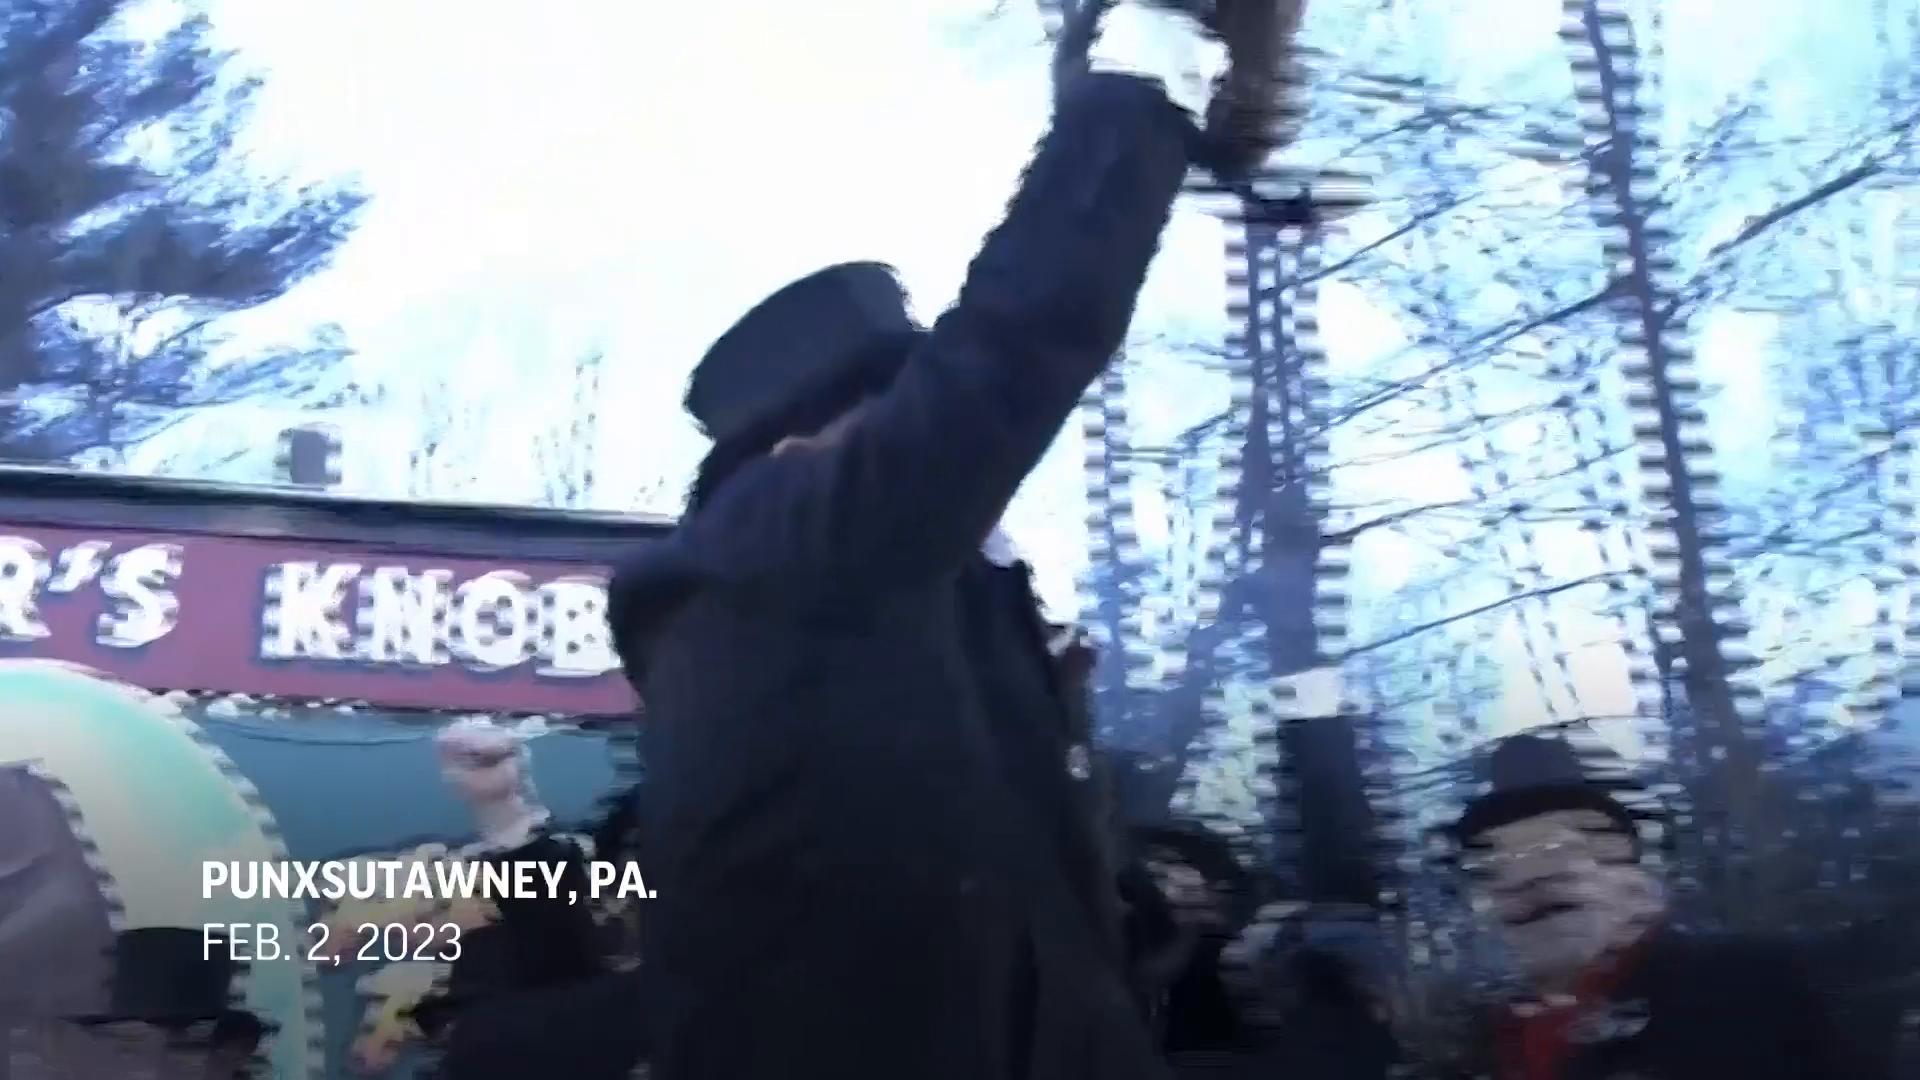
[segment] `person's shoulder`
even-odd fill
[[[1683,981],[1715,984],[1730,994],[1773,998],[1783,990],[1803,988],[1809,985],[1803,950],[1787,936],[1746,932],[1687,932],[1663,935],[1655,948],[1667,957],[1664,966]]]
[[[689,550],[684,525],[667,536],[642,545],[613,567],[607,586],[607,620],[615,650],[630,678],[638,681],[646,671],[655,645],[666,628],[701,590],[704,581],[699,561]]]
[[[1663,939],[1673,947],[1695,959],[1716,958],[1729,961],[1752,962],[1796,962],[1799,950],[1786,936],[1762,933],[1729,931],[1684,931],[1670,934]]]

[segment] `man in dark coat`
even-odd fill
[[[1139,854],[1155,889],[1168,903],[1175,936],[1156,950],[1159,963],[1172,962],[1158,995],[1156,1018],[1161,1048],[1177,1066],[1190,1059],[1244,1054],[1252,1045],[1252,1034],[1223,976],[1222,954],[1245,928],[1257,901],[1253,880],[1223,836],[1195,823],[1172,823],[1133,829],[1134,850]]]
[[[648,1023],[640,971],[617,964],[613,941],[597,927],[592,902],[570,903],[565,896],[589,894],[587,858],[612,861],[627,857],[619,826],[628,815],[618,812],[588,841],[555,832],[530,778],[530,758],[521,739],[508,730],[484,724],[461,724],[444,729],[436,740],[444,776],[471,808],[481,834],[471,856],[491,860],[561,864],[566,868],[555,894],[498,899],[498,920],[468,931],[444,992],[414,1008],[413,1021],[445,1046],[437,1075],[445,1080],[504,1080],[538,1074],[578,1080],[625,1080],[645,1058]]]
[[[255,1056],[273,1028],[251,1012],[236,1007],[232,997],[235,979],[248,965],[233,959],[224,942],[208,938],[200,927],[148,927],[118,932],[108,952],[111,974],[107,997],[98,1011],[29,1029],[18,1061],[0,1060],[0,1073],[16,1080],[105,1080],[109,1078],[151,1078],[155,1080],[252,1080],[269,1075],[270,1067]]]
[[[695,370],[687,406],[715,441],[678,532],[618,571],[610,593],[615,642],[647,707],[641,750],[648,776],[641,795],[651,901],[642,922],[654,1075],[665,1080],[1148,1076],[1157,1070],[1122,969],[1112,875],[1076,787],[1067,711],[1025,566],[990,560],[981,550],[1008,502],[1122,341],[1148,266],[1191,161],[1251,163],[1265,150],[1224,136],[1267,129],[1221,107],[1204,135],[1163,81],[1073,61],[1061,65],[1055,118],[1001,224],[977,255],[955,306],[926,331],[912,324],[893,273],[875,263],[835,266],[777,292],[730,329]],[[1217,4],[1234,68],[1251,54],[1270,71],[1284,20],[1272,0]],[[1272,78],[1243,71],[1225,87],[1271,91]],[[1177,37],[1184,15],[1114,8],[1134,21],[1164,14]]]
[[[1660,885],[1640,863],[1641,843],[1634,816],[1602,786],[1586,777],[1571,745],[1559,738],[1520,734],[1498,745],[1489,759],[1493,790],[1469,804],[1457,827],[1463,863],[1478,901],[1492,917],[1531,994],[1493,1017],[1483,1044],[1499,1080],[1692,1080],[1717,1076],[1745,1080],[1852,1080],[1860,1076],[1828,1021],[1828,1011],[1787,946],[1764,938],[1687,933],[1668,927]]]

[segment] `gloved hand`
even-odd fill
[[[1053,70],[1056,102],[1080,77],[1093,71],[1121,71],[1161,82],[1171,100],[1200,121],[1194,144],[1194,161],[1225,182],[1240,180],[1257,170],[1284,137],[1294,36],[1304,14],[1305,0],[1083,0],[1062,27],[1054,57]],[[1222,73],[1219,52],[1223,43],[1226,60]]]
[[[1080,77],[1093,72],[1123,73],[1157,81],[1165,88],[1168,98],[1187,112],[1196,123],[1206,113],[1210,87],[1223,63],[1222,50],[1202,21],[1183,9],[1183,5],[1129,0],[1081,0],[1062,27],[1053,59],[1056,104]]]
[[[1201,164],[1223,179],[1240,179],[1254,172],[1289,134],[1284,123],[1290,110],[1294,39],[1304,15],[1306,0],[1214,0],[1208,24],[1226,45],[1229,62],[1225,76],[1217,86],[1207,109]]]
[[[475,817],[482,840],[493,847],[512,847],[525,842],[535,827],[547,820],[548,814],[534,791],[522,739],[511,731],[483,721],[466,721],[447,726],[435,739],[443,777],[468,804]]]

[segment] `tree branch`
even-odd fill
[[[1720,258],[1734,248],[1753,240],[1787,219],[1883,172],[1882,164],[1877,160],[1870,160],[1844,172],[1807,192],[1760,215],[1748,219],[1741,231],[1732,238],[1713,247],[1708,253],[1708,259]]]
[[[1520,601],[1548,597],[1586,586],[1628,576],[1628,571],[1609,571],[1541,588],[1514,593],[1499,600],[1438,619],[1419,624],[1406,630],[1347,650],[1340,654],[1341,661],[1386,647],[1441,627],[1476,617]]]
[[[1329,429],[1351,420],[1361,414],[1422,386],[1431,378],[1459,368],[1508,342],[1539,329],[1561,322],[1611,301],[1620,295],[1621,281],[1616,279],[1594,293],[1518,324],[1484,334],[1466,343],[1446,359],[1412,376],[1389,382],[1365,399],[1352,404],[1331,416],[1325,426]],[[1406,349],[1443,346],[1449,343],[1430,334]]]
[[[1308,284],[1330,278],[1346,270],[1381,248],[1411,233],[1434,219],[1466,205],[1479,196],[1469,196],[1423,210],[1383,236],[1353,252],[1339,261],[1322,267],[1300,280],[1299,284]]]

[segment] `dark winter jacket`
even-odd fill
[[[447,993],[429,1002],[414,1017],[424,1029],[448,1025],[439,1075],[443,1080],[509,1080],[536,1075],[582,1080],[623,1080],[643,1058],[648,1038],[640,973],[613,971],[605,938],[597,932],[588,904],[568,904],[566,894],[588,894],[584,852],[569,839],[541,834],[521,846],[496,855],[499,860],[565,863],[566,870],[556,895],[498,900],[500,920],[465,934],[461,958],[454,962]]]
[[[1723,1077],[1740,1080],[1885,1080],[1864,1074],[1832,1026],[1828,1005],[1805,977],[1797,957],[1787,945],[1764,938],[1699,936],[1667,931],[1651,940],[1610,998],[1610,1006],[1579,1027],[1554,1080],[1694,1080]],[[1491,1049],[1500,1050],[1496,1024],[1486,1032]],[[1490,1062],[1487,1071],[1504,1080],[1501,1067]]]
[[[625,1080],[645,1057],[647,1038],[641,971],[607,972],[569,981],[490,994],[464,1004],[455,1018],[438,1074],[444,1080],[521,1080],[535,1076],[587,1080]]]
[[[659,1080],[1124,1078],[1156,1072],[1122,969],[1111,875],[1068,764],[1068,718],[1024,569],[989,565],[977,549],[1092,380],[1118,349],[1185,170],[1191,126],[1152,83],[1095,75],[1066,97],[1002,223],[973,263],[959,299],[917,346],[898,379],[831,444],[755,460],[738,469],[663,542],[618,572],[610,593],[616,642],[647,707],[641,749],[649,777],[641,792],[651,901],[643,922],[655,1046],[652,1068]]]

